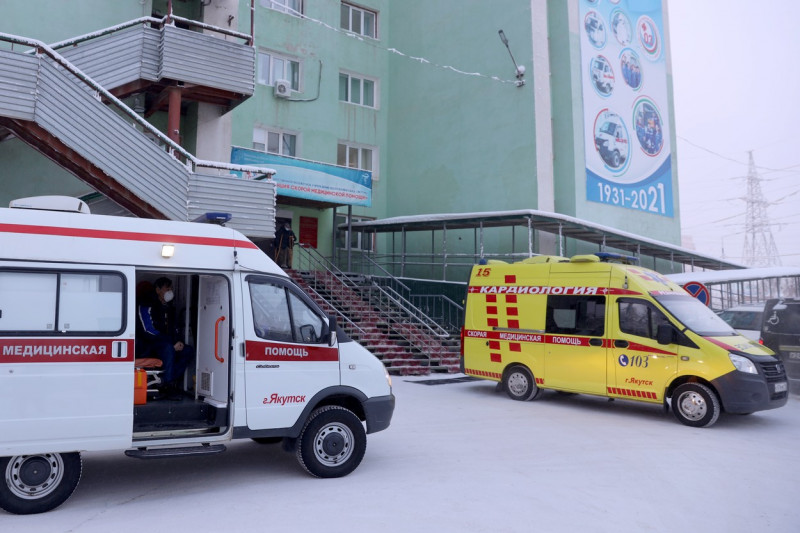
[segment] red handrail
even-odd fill
[[[219,341],[219,324],[225,320],[225,316],[221,316],[216,320],[215,327],[215,339],[214,356],[220,363],[224,363],[224,358],[221,358],[218,353]]]

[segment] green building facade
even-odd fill
[[[370,204],[315,199],[278,188],[277,219],[290,219],[297,234],[327,257],[345,240],[332,229],[350,212],[355,220],[446,213],[472,213],[530,209],[562,214],[670,244],[681,242],[666,8],[662,0],[441,0],[435,2],[374,0],[121,0],[40,1],[6,0],[0,5],[1,32],[51,43],[108,28],[139,17],[173,15],[254,36],[256,56],[254,93],[230,109],[207,102],[184,102],[180,111],[180,144],[202,160],[232,162],[233,152],[275,154],[288,166],[299,160],[371,171]],[[86,185],[12,136],[0,142],[3,173],[0,202],[40,194],[82,195],[90,192]],[[534,253],[581,252],[585,246],[573,241],[561,251],[551,234],[538,236]],[[487,230],[486,240],[493,254],[512,248],[511,235],[499,230]],[[352,240],[357,247],[384,254],[395,248],[389,235],[379,235],[370,243]],[[407,236],[410,249],[435,250],[442,245],[423,234]],[[447,244],[449,251],[473,251],[474,239],[453,235]],[[166,111],[156,111],[147,119],[163,131],[167,129]],[[637,79],[629,65],[645,73]]]

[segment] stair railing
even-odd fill
[[[132,121],[157,138],[167,147],[167,151],[179,161],[178,155],[186,161],[190,171],[196,172],[197,167],[211,168],[230,171],[247,172],[257,175],[265,175],[269,177],[275,174],[275,169],[200,160],[164,134],[120,100],[84,73],[50,46],[41,41],[0,32],[0,41],[32,48],[39,54],[43,54],[47,56],[70,73],[81,82],[92,89],[98,97],[111,104]]]

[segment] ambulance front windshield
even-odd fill
[[[656,300],[662,305],[679,321],[691,330],[700,335],[712,337],[737,335],[736,331],[704,304],[692,296],[679,294],[655,296]]]

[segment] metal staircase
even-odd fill
[[[150,124],[89,75],[45,43],[0,32],[0,44],[11,49],[0,49],[0,140],[15,136],[136,216],[187,221],[196,219],[208,211],[225,211],[233,214],[229,225],[254,238],[270,238],[274,235],[275,185],[271,179],[255,180],[239,179],[229,173],[237,171],[270,177],[272,170],[199,160]],[[113,28],[92,46],[105,48],[105,55],[70,44],[69,54],[122,95],[134,89],[141,91],[149,85],[188,80],[193,69],[177,68],[188,48],[175,43],[194,39],[213,55],[234,52],[234,43],[202,34],[165,25],[158,29],[147,26],[157,19],[134,20],[132,26]],[[227,87],[205,87],[202,94],[225,95],[232,102],[252,95],[254,52],[251,46],[237,45],[239,53],[251,57],[238,67],[250,85],[249,94],[240,82],[229,82]],[[108,60],[111,50],[126,48],[128,61]],[[141,33],[140,48],[130,47],[131,34]],[[155,63],[143,59],[151,56],[154,43],[160,59]]]
[[[346,332],[382,360],[390,373],[404,375],[437,372],[457,372],[459,367],[459,341],[391,287],[382,286],[367,277],[343,272],[312,248],[299,244],[295,247],[294,260],[295,268],[288,272],[326,311],[337,315],[341,326]]]

